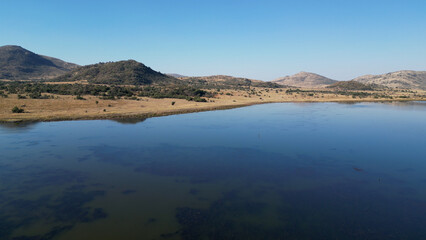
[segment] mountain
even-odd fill
[[[34,80],[55,77],[65,73],[78,66],[77,64],[70,63],[51,57],[39,55],[34,53],[19,46],[7,45],[0,47],[0,79],[17,80]]]
[[[353,80],[362,83],[377,84],[393,88],[408,89],[419,89],[426,90],[426,71],[399,71],[380,75],[367,75],[359,77]]]
[[[215,75],[211,76],[189,77],[184,77],[178,78],[188,84],[199,87],[214,88],[227,88],[250,87],[248,86],[255,87],[261,87],[274,88],[283,87],[278,84],[270,82],[263,81],[237,77],[222,75]]]
[[[168,76],[159,72],[155,71],[141,63],[134,60],[128,60],[124,61],[100,63],[91,65],[82,66],[52,80],[55,81],[64,81],[69,82],[83,80],[87,80],[89,83],[100,84],[135,85],[162,84],[178,83],[180,81],[174,77]]]
[[[317,74],[306,72],[301,72],[294,75],[290,76],[283,77],[272,81],[273,82],[282,85],[298,87],[309,88],[315,88],[324,87],[337,82],[336,80],[333,80]]]

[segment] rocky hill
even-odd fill
[[[124,61],[100,63],[96,64],[83,66],[75,69],[70,72],[56,78],[52,81],[61,81],[68,82],[84,80],[88,81],[89,83],[100,84],[132,85],[169,84],[179,83],[180,80],[153,70],[141,63],[134,60],[127,60]]]
[[[273,83],[277,83],[277,84],[296,87],[309,88],[318,88],[325,87],[332,84],[338,82],[335,80],[333,80],[320,75],[313,73],[305,72],[301,72],[294,75],[283,77],[272,81]]]
[[[393,88],[406,89],[419,89],[426,90],[426,71],[398,71],[394,72],[380,75],[367,75],[356,78],[353,80],[358,82],[372,84],[377,84]]]
[[[58,76],[78,67],[78,65],[62,61],[62,60],[46,56],[39,55],[34,53],[19,46],[11,45],[8,45],[0,47],[0,79],[17,80],[32,80],[47,79]]]

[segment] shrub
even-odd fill
[[[24,111],[25,110],[18,107],[16,105],[13,109],[12,107],[12,112],[15,113],[23,113]]]
[[[175,105],[175,101],[174,100],[171,104],[171,105]]]
[[[4,91],[0,91],[0,96],[4,98],[7,98],[8,96]]]

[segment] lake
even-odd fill
[[[139,119],[49,122],[0,125],[0,239],[32,240],[111,239],[382,239],[426,239],[426,102],[395,102],[391,103],[284,103],[257,105],[243,108],[152,118],[143,121]]]

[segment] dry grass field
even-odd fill
[[[207,98],[208,102],[199,102],[189,101],[182,99],[158,99],[143,97],[138,97],[137,100],[122,99],[116,100],[103,100],[93,96],[82,96],[87,100],[77,100],[75,96],[65,95],[54,95],[54,99],[18,99],[17,95],[11,94],[6,98],[0,98],[0,121],[5,122],[34,121],[75,120],[80,119],[102,119],[135,117],[142,118],[183,113],[223,109],[266,103],[281,102],[344,102],[367,101],[393,101],[426,100],[425,96],[426,92],[418,92],[417,96],[408,93],[388,92],[389,96],[393,96],[393,99],[385,98],[363,97],[362,99],[357,97],[341,95],[336,93],[310,93],[304,92],[294,93],[286,93],[286,89],[271,89],[257,88],[250,92],[239,90],[223,90],[212,98]],[[24,113],[11,113],[14,106],[24,109]],[[406,96],[401,99],[400,96]]]

